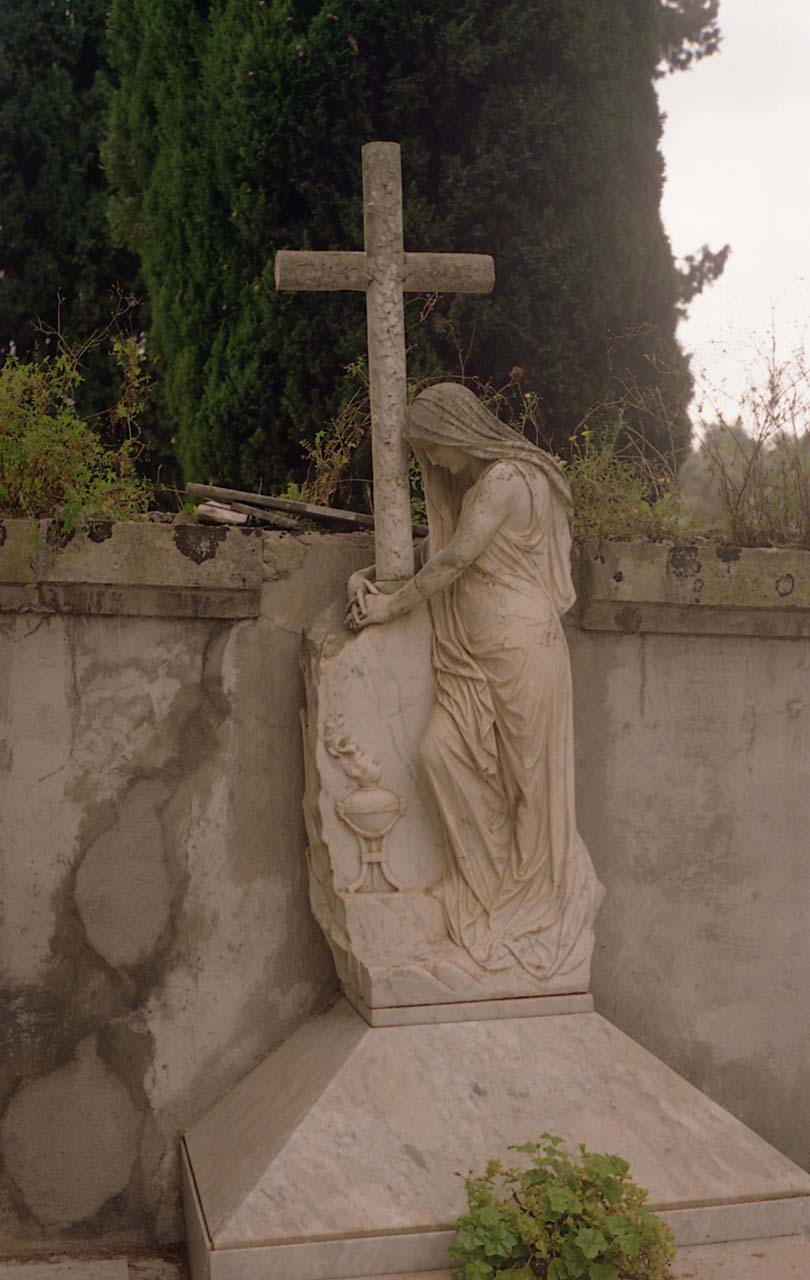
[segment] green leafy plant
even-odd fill
[[[678,540],[691,524],[684,513],[671,461],[651,453],[618,417],[612,424],[594,428],[583,426],[570,439],[570,454],[563,466],[571,488],[573,501],[572,526],[575,540],[652,541]]]
[[[544,1132],[541,1141],[511,1148],[529,1157],[529,1168],[505,1168],[498,1159],[488,1162],[484,1176],[467,1178],[466,1186],[469,1209],[456,1223],[456,1238],[449,1255],[455,1264],[454,1280],[666,1280],[675,1251],[671,1230],[644,1206],[648,1195],[630,1176],[628,1163],[619,1156],[593,1153],[580,1146],[580,1162],[576,1162],[562,1149],[561,1138]]]
[[[110,430],[127,432],[124,440],[107,446],[97,431],[77,413],[74,397],[81,380],[77,360],[64,350],[54,358],[25,361],[11,355],[0,370],[0,515],[24,517],[58,517],[64,533],[71,533],[79,524],[98,519],[127,518],[147,510],[151,487],[135,473],[138,445],[134,430],[141,390],[135,338],[121,338],[112,351],[123,377],[121,398],[106,416]]]

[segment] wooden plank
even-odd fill
[[[318,522],[336,524],[359,530],[374,530],[374,517],[366,514],[261,494],[193,483],[188,483],[185,491],[189,496],[203,500],[211,499],[232,504],[240,504],[307,517]],[[427,535],[427,528],[419,524],[412,524],[413,535],[421,537]]]

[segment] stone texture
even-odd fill
[[[810,886],[806,856],[810,809],[810,709],[807,644],[783,639],[589,633],[572,629],[569,635],[574,673],[579,821],[607,893],[597,931],[592,984],[598,1010],[806,1168],[810,1163],[810,1102],[806,1086],[810,1047],[806,975],[810,970]]]
[[[327,613],[306,634],[308,778],[307,812],[329,803],[359,840],[361,872],[325,910],[339,921],[361,915],[365,928],[347,929],[349,962],[356,961],[358,950],[378,969],[388,964],[389,988],[363,989],[364,972],[351,983],[371,1006],[464,1000],[472,983],[482,997],[587,992],[595,921],[604,892],[576,826],[572,697],[569,653],[560,619],[576,600],[571,571],[570,491],[558,461],[498,421],[469,387],[447,381],[422,389],[408,409],[408,436],[422,475],[430,532],[419,573],[396,585],[386,581],[380,561],[348,582],[345,626],[363,642],[350,645]],[[440,881],[415,894],[391,867],[385,840],[406,811],[406,799],[383,783],[379,760],[406,711],[368,725],[363,746],[344,727],[345,696],[323,656],[349,648],[356,664],[365,667],[366,703],[405,671],[418,684],[419,666],[407,649],[407,616],[423,614],[428,599],[431,628],[430,664],[422,658],[421,683],[433,696],[427,723],[415,738],[414,758],[434,802],[444,856]],[[319,745],[338,762],[355,786],[343,799],[317,781]],[[401,660],[392,662],[391,635],[397,635]],[[319,850],[320,825],[312,815],[309,826]],[[393,983],[389,959],[394,951],[400,968]],[[387,545],[378,528],[378,553]]]
[[[438,818],[417,765],[418,744],[434,703],[430,661],[430,619],[424,607],[390,627],[353,637],[343,626],[343,601],[338,602],[308,629],[303,662],[308,692],[304,729],[306,768],[305,812],[309,839],[310,899],[315,917],[329,940],[339,975],[369,1006],[423,1003],[439,998],[472,999],[476,984],[453,960],[459,958],[446,933],[440,904],[426,891],[442,875],[443,855]],[[405,802],[405,813],[387,838],[388,863],[394,876],[407,890],[398,894],[352,893],[362,867],[357,838],[339,816],[335,808],[356,786],[326,745],[334,725],[381,766],[381,784]]]
[[[131,1280],[126,1259],[59,1258],[42,1261],[34,1261],[5,1263],[0,1260],[0,1280]]]
[[[165,861],[159,809],[166,803],[169,794],[163,783],[142,781],[134,786],[121,806],[113,825],[90,845],[78,869],[75,892],[77,907],[90,944],[110,965],[131,967],[144,961],[156,947],[169,921],[171,910],[172,890]]]
[[[771,1239],[712,1245],[685,1249],[678,1254],[673,1270],[673,1280],[805,1280],[810,1274],[810,1242],[806,1237],[795,1235]]]
[[[782,1231],[781,1204],[789,1205],[794,1228],[810,1221],[810,1177],[595,1014],[369,1029],[344,1001],[328,1013],[297,1033],[188,1133],[185,1141],[211,1244],[212,1277],[294,1275],[298,1280],[397,1269],[441,1267],[451,1221],[464,1209],[463,1187],[453,1171],[484,1167],[486,1159],[547,1130],[594,1150],[620,1151],[631,1163],[635,1178],[649,1189],[651,1207],[672,1216],[680,1239],[711,1238],[710,1208],[716,1207],[723,1236],[768,1233],[767,1216]]]
[[[804,636],[810,634],[810,567],[806,550],[788,548],[738,548],[705,542],[685,545],[602,543],[585,545],[578,554],[580,587],[579,625],[585,629],[626,632],[670,632],[695,635]]]
[[[184,1250],[178,1249],[169,1254],[161,1255],[128,1252],[127,1259],[130,1280],[188,1280],[189,1273]]]
[[[0,1260],[0,1280],[188,1280],[189,1273],[183,1249],[178,1248],[159,1253],[128,1249],[126,1256],[91,1256],[83,1252],[72,1255],[48,1255],[35,1258],[23,1258]]]
[[[0,1137],[5,1164],[29,1211],[45,1226],[76,1224],[95,1215],[105,1202],[126,1188],[137,1153],[143,1121],[123,1084],[98,1059],[93,1036],[79,1045],[74,1062],[21,1088],[10,1100]]]
[[[0,612],[18,610],[85,614],[239,618],[258,615],[262,578],[262,530],[209,528],[193,523],[99,522],[64,539],[54,521],[0,521],[6,535],[0,554]]]

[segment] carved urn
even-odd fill
[[[406,801],[389,790],[371,782],[359,787],[336,805],[338,815],[357,836],[360,848],[361,868],[359,878],[347,887],[347,891],[388,892],[405,888],[387,866],[386,838],[406,809]]]

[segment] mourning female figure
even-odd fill
[[[420,749],[422,768],[435,798],[442,821],[447,864],[440,890],[449,936],[484,969],[493,973],[520,967],[543,987],[548,981],[557,990],[589,964],[594,919],[603,893],[576,828],[570,663],[560,617],[574,601],[570,564],[569,489],[556,461],[494,418],[467,387],[446,383],[429,387],[416,398],[409,413],[407,436],[422,468],[429,524],[429,552],[416,576],[393,594],[382,594],[361,572],[350,579],[347,622],[354,629],[389,622],[427,599],[431,609],[436,700]]]

